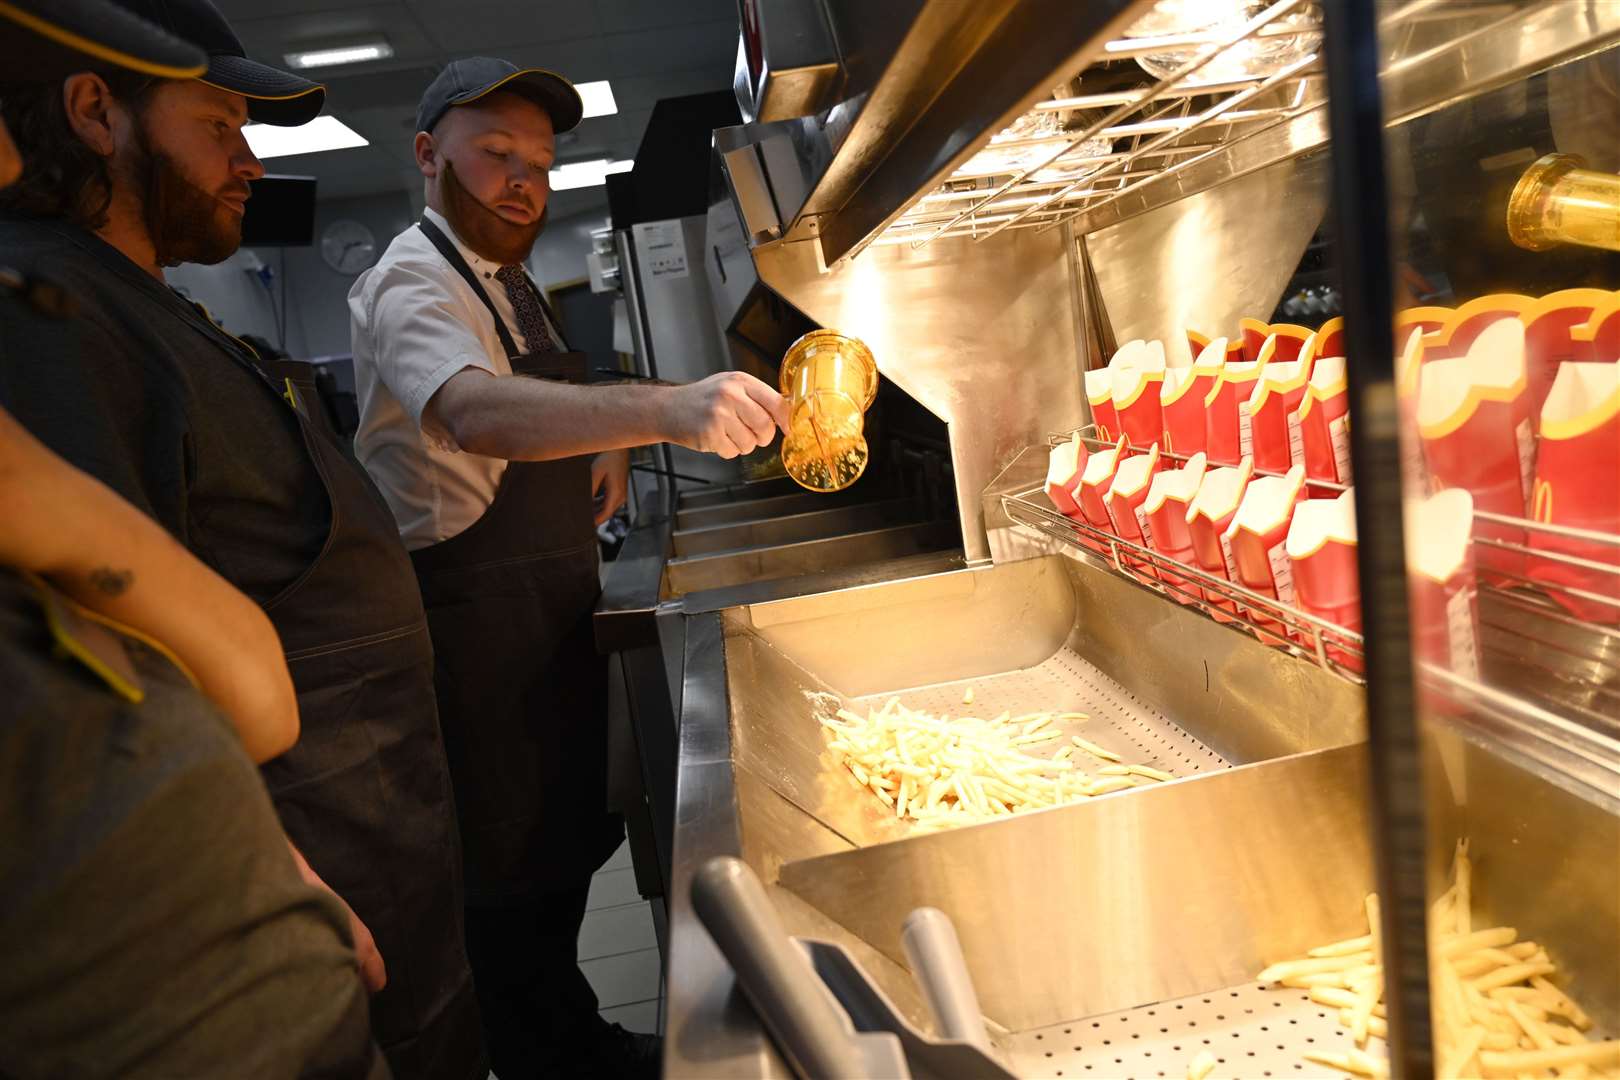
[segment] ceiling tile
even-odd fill
[[[650,29],[696,22],[729,21],[734,28],[739,24],[739,11],[736,0],[684,0],[680,3],[671,3],[667,0],[595,0],[604,33]]]
[[[594,5],[588,2],[567,2],[560,0],[537,3],[526,0],[410,0],[410,4],[425,27],[442,48],[453,53],[474,54],[504,50],[517,46],[595,36],[601,32]]]
[[[237,22],[251,18],[282,17],[291,15],[317,13],[328,11],[333,7],[331,0],[214,0],[215,5],[234,26]]]
[[[400,57],[436,55],[438,51],[408,8],[397,0],[392,3],[360,5],[281,17],[246,17],[233,20],[233,26],[250,50],[274,57],[279,64],[283,52],[338,45],[381,36],[386,39]]]
[[[736,46],[736,0],[362,0],[344,7],[330,0],[215,0],[239,32],[250,55],[278,65],[286,52],[382,33],[397,52],[391,60],[320,72],[329,89],[328,109],[369,139],[369,148],[271,160],[270,170],[318,176],[321,200],[414,189],[420,184],[411,149],[415,108],[423,90],[451,56],[498,55],[519,65],[553,68],[578,81],[610,79],[621,112],[587,121],[559,141],[560,160],[633,156],[642,138],[654,103],[661,98],[729,87]],[[553,213],[572,214],[584,207],[605,207],[605,188],[556,193]]]
[[[604,38],[606,45],[606,72],[601,77],[645,76],[656,73],[698,69],[708,71],[720,80],[715,88],[729,85],[737,48],[737,31],[734,24],[721,21],[610,35]]]

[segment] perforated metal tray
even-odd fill
[[[1343,1073],[1305,1060],[1308,1052],[1343,1053],[1355,1044],[1348,1031],[1337,1022],[1337,1010],[1312,1002],[1305,991],[1252,984],[1081,1019],[1010,1035],[1001,1043],[1013,1070],[1022,1077],[1097,1080],[1180,1080],[1201,1051],[1208,1051],[1217,1058],[1210,1080],[1273,1078],[1344,1077]],[[1365,1051],[1376,1057],[1386,1053],[1382,1039],[1370,1038]]]
[[[853,699],[851,707],[856,713],[881,707],[890,697],[898,696],[907,707],[935,715],[995,717],[1006,711],[1015,716],[1042,711],[1086,713],[1089,719],[1053,723],[1066,735],[1077,735],[1116,753],[1130,763],[1149,765],[1179,777],[1230,767],[1230,763],[1162,713],[1147,704],[1071,650],[1065,648],[1037,666],[983,677],[891,691]],[[1054,742],[1031,748],[1036,753],[1047,757],[1063,743]],[[963,703],[968,689],[974,691],[972,704]]]

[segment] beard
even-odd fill
[[[524,263],[547,222],[547,208],[542,208],[535,221],[526,225],[519,225],[506,220],[474,197],[459,181],[452,163],[446,160],[441,188],[445,214],[459,239],[481,257],[503,265],[515,265]]]
[[[236,178],[213,194],[190,181],[173,157],[153,146],[142,117],[135,128],[135,151],[126,169],[144,209],[147,231],[153,244],[158,265],[168,267],[188,262],[209,265],[219,263],[236,252],[241,242],[242,217],[221,201],[222,196],[251,193],[248,183]]]

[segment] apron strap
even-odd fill
[[[519,356],[519,351],[504,321],[469,265],[455,246],[436,224],[425,218],[417,223],[419,228],[451,266],[468,284],[491,314],[501,344],[508,358]]]

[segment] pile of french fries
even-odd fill
[[[1034,809],[1051,807],[1140,785],[1150,785],[1173,779],[1173,775],[1152,767],[1125,763],[1118,755],[1077,735],[1065,735],[1059,724],[1090,719],[1086,713],[1046,711],[1015,716],[1005,712],[993,718],[937,716],[908,708],[893,696],[879,709],[870,710],[864,717],[845,709],[819,719],[831,736],[829,749],[857,780],[898,817],[933,828],[971,824]],[[963,698],[964,705],[972,705],[971,689]]]
[[[1561,1077],[1603,1080],[1620,1077],[1620,1040],[1591,1041],[1591,1018],[1551,981],[1557,970],[1545,950],[1533,941],[1520,941],[1514,927],[1474,928],[1472,917],[1472,866],[1466,840],[1457,844],[1450,887],[1433,904],[1430,913],[1430,977],[1440,1078]],[[1377,894],[1366,898],[1367,934],[1311,950],[1306,957],[1274,964],[1259,975],[1260,982],[1307,989],[1312,1001],[1338,1009],[1339,1022],[1353,1033],[1356,1047],[1343,1054],[1309,1053],[1307,1060],[1359,1076],[1387,1076],[1385,1058],[1366,1051],[1368,1036],[1386,1036]]]

